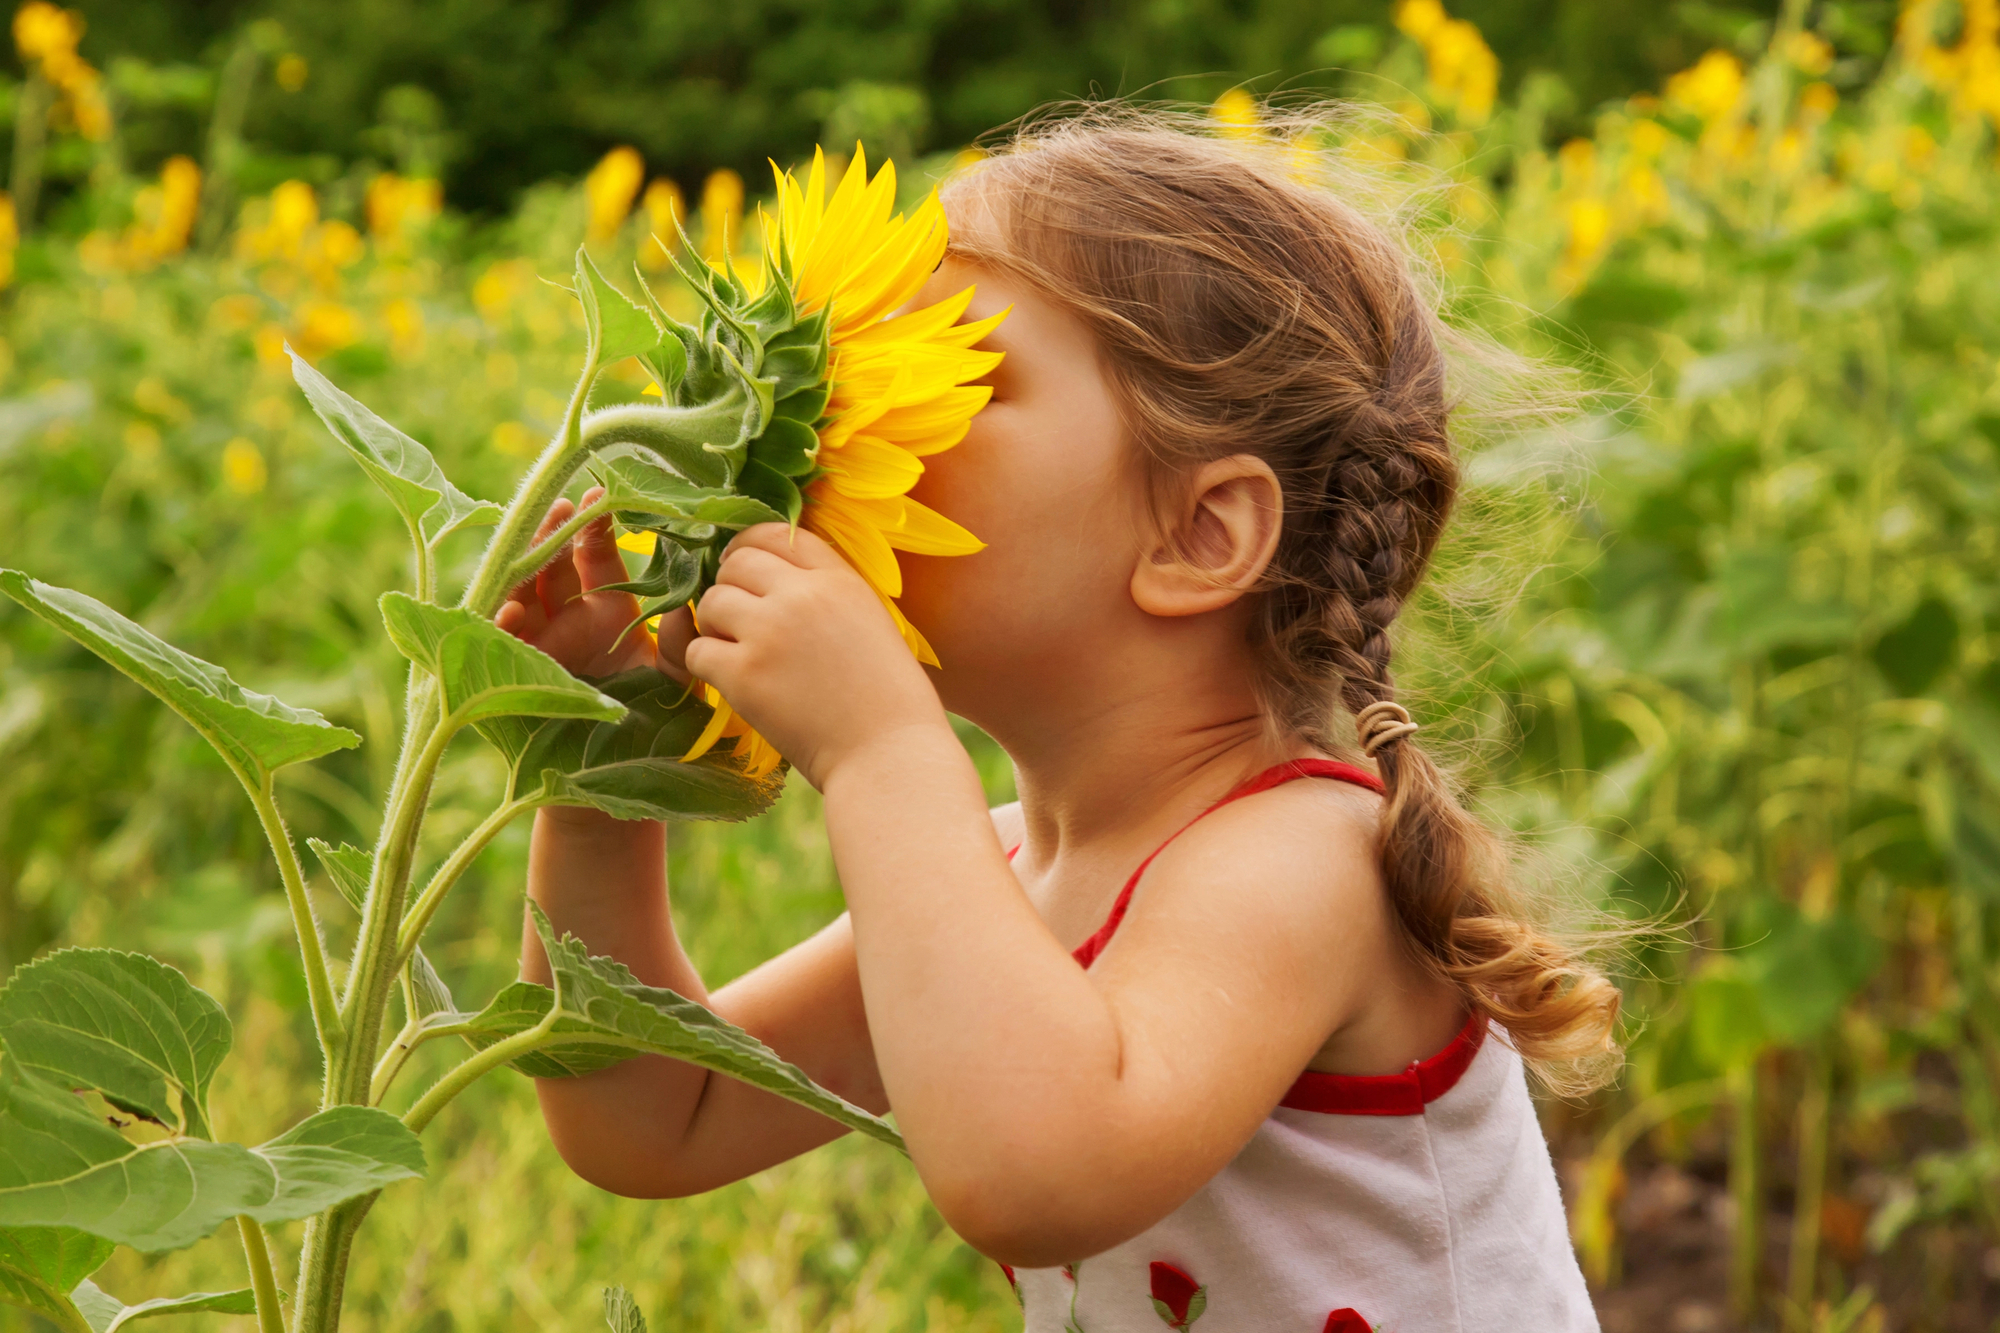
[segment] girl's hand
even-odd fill
[[[630,592],[598,592],[602,586],[626,581],[629,576],[612,535],[612,520],[608,514],[589,524],[535,576],[516,587],[495,617],[495,624],[552,656],[573,674],[598,677],[649,665],[684,682],[688,676],[680,655],[693,632],[691,618],[684,608],[661,618],[658,644],[642,625],[633,623],[641,606]],[[553,502],[536,536],[538,542],[572,518],[577,508],[566,498]],[[586,507],[603,494],[595,487],[582,497]]]
[[[772,522],[744,530],[727,548],[715,583],[697,607],[701,635],[685,647],[686,669],[721,691],[733,707],[779,749],[811,784],[820,789],[836,766],[860,750],[912,727],[949,726],[937,695],[874,591],[819,536]]]

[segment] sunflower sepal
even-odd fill
[[[822,381],[779,397],[776,409],[777,417],[798,421],[808,426],[816,426],[825,415],[832,391],[832,385]]]
[[[751,446],[750,459],[790,478],[802,477],[813,471],[819,448],[819,438],[811,424],[779,414],[772,419],[761,436]]]
[[[738,482],[739,488],[747,495],[754,497],[778,512],[789,526],[796,527],[803,509],[803,495],[798,483],[762,462],[752,458],[745,466]]]
[[[595,373],[618,361],[653,351],[662,342],[663,332],[650,313],[610,284],[590,258],[585,247],[579,246],[576,258],[576,294],[585,314],[589,365],[587,373]]]

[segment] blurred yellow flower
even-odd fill
[[[29,0],[14,15],[13,32],[18,50],[24,61],[38,66],[40,74],[63,95],[52,111],[50,122],[72,126],[87,139],[98,142],[109,138],[111,130],[110,110],[98,71],[78,56],[76,50],[86,27],[81,15],[41,0]]]
[[[199,167],[185,155],[175,155],[164,162],[159,183],[142,187],[134,197],[134,219],[117,238],[102,230],[90,233],[79,250],[87,268],[95,272],[144,270],[185,249],[191,236],[200,199],[202,179]]]
[[[498,423],[492,430],[490,437],[491,446],[498,452],[510,456],[525,456],[535,452],[536,438],[522,422],[510,420]]]
[[[1705,53],[1693,67],[1669,77],[1665,93],[1669,101],[1690,111],[1707,123],[1713,123],[1732,113],[1741,101],[1746,86],[1741,62],[1729,52],[1718,49]]]
[[[301,91],[307,82],[309,69],[307,61],[296,53],[286,53],[279,58],[274,68],[274,80],[283,92],[294,93]]]
[[[1420,43],[1428,43],[1434,34],[1448,22],[1448,16],[1440,0],[1399,0],[1394,11],[1393,21],[1399,29]]]
[[[1249,93],[1241,88],[1233,88],[1218,96],[1210,108],[1209,117],[1225,138],[1250,139],[1257,137],[1258,109],[1256,101]]]
[[[1646,160],[1654,159],[1666,148],[1672,137],[1668,131],[1654,120],[1642,118],[1632,123],[1627,132],[1627,145],[1632,153]]]
[[[209,319],[223,329],[235,331],[246,330],[256,323],[265,310],[264,303],[258,298],[245,292],[219,298],[210,306]]]
[[[81,17],[72,11],[66,11],[44,0],[32,0],[19,8],[14,15],[12,29],[17,48],[24,60],[43,60],[54,54],[74,51],[82,35],[83,27]]]
[[[299,259],[306,236],[318,224],[319,212],[317,198],[311,186],[304,181],[290,180],[279,185],[257,210],[263,216],[260,224],[246,225],[237,232],[236,245],[240,256],[252,260]]]
[[[518,298],[535,280],[536,276],[532,265],[525,259],[516,258],[496,262],[488,266],[475,282],[471,293],[475,307],[488,323],[497,325],[503,321]]]
[[[317,263],[339,267],[346,267],[359,261],[366,253],[366,246],[356,229],[344,221],[336,219],[325,223],[316,229],[307,257]]]
[[[1563,209],[1566,237],[1565,251],[1556,273],[1559,285],[1566,289],[1576,288],[1587,278],[1607,250],[1612,234],[1613,213],[1604,200],[1593,197],[1572,199]]]
[[[1428,81],[1433,98],[1454,112],[1463,124],[1480,125],[1490,116],[1497,94],[1499,63],[1476,26],[1467,20],[1450,18],[1439,0],[1400,0],[1393,14],[1396,26],[1425,48]]]
[[[19,242],[19,232],[16,212],[11,195],[0,191],[0,287],[4,287],[12,281],[15,265],[15,255]]]
[[[681,191],[672,180],[662,177],[654,180],[648,185],[642,198],[642,206],[647,218],[648,238],[640,244],[638,258],[641,265],[652,272],[670,267],[672,250],[678,245],[677,230],[685,218],[685,204]]]
[[[1800,92],[1799,103],[1801,118],[1809,123],[1820,123],[1831,117],[1839,102],[1838,92],[1828,83],[1820,81],[1809,85]]]
[[[386,171],[371,178],[365,195],[364,210],[369,231],[379,245],[391,248],[399,247],[407,241],[409,231],[422,226],[436,217],[442,208],[441,184],[434,179],[406,178]]]
[[[362,321],[354,310],[340,303],[328,301],[312,301],[302,306],[297,313],[297,334],[295,345],[302,356],[311,360],[359,341],[362,335]]]
[[[702,225],[701,247],[702,258],[720,268],[733,250],[742,248],[741,225],[744,191],[743,180],[733,171],[725,168],[712,172],[705,181],[700,206]]]
[[[635,198],[644,179],[644,164],[639,152],[628,146],[620,146],[607,153],[587,175],[584,184],[588,209],[587,240],[592,245],[606,244],[617,236],[631,210]]]
[[[1584,138],[1574,138],[1567,141],[1557,152],[1562,188],[1570,192],[1588,191],[1595,186],[1597,151],[1594,141]]]
[[[259,363],[268,369],[290,374],[290,361],[286,351],[287,338],[284,329],[275,323],[266,323],[259,328],[253,338],[253,347]]]
[[[222,473],[225,484],[238,494],[249,495],[260,492],[267,485],[268,475],[265,460],[257,446],[246,437],[238,436],[227,442],[222,452]]]
[[[1802,72],[1814,76],[1822,75],[1832,66],[1835,54],[1832,46],[1816,33],[1800,30],[1790,34],[1783,47],[1783,56]]]
[[[424,320],[422,310],[417,302],[406,297],[391,299],[383,308],[383,319],[389,331],[391,348],[396,354],[407,357],[414,356],[421,352],[424,338]]]

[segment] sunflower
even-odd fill
[[[825,157],[817,150],[804,184],[775,166],[777,217],[768,221],[766,281],[789,281],[801,317],[826,313],[829,337],[827,406],[814,427],[818,442],[814,473],[804,487],[799,524],[836,548],[880,597],[914,655],[927,665],[940,665],[928,642],[897,606],[903,581],[897,552],[947,557],[977,552],[985,545],[966,529],[907,495],[924,470],[923,459],[956,445],[991,395],[990,387],[972,384],[998,365],[1002,354],[974,349],[1008,312],[970,323],[959,323],[975,292],[970,287],[929,307],[897,314],[921,289],[946,253],[946,217],[935,190],[908,217],[895,212],[896,178],[893,163],[885,163],[871,180],[859,145],[829,198]],[[684,758],[691,762],[725,738],[734,738],[734,755],[754,777],[770,773],[782,760],[776,750],[733,711],[717,690],[703,683],[704,698],[715,709],[712,721]]]

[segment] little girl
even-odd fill
[[[904,608],[944,665],[921,668],[869,586],[822,540],[772,524],[740,535],[699,607],[699,637],[684,617],[616,642],[632,600],[591,589],[626,577],[606,524],[591,528],[500,620],[587,675],[648,663],[711,683],[819,790],[849,912],[815,937],[711,994],[674,935],[661,826],[559,808],[538,815],[529,890],[560,929],[741,1025],[850,1101],[895,1116],[935,1206],[967,1242],[1008,1267],[1032,1333],[1134,1333],[1166,1327],[1216,1333],[1595,1329],[1523,1065],[1557,1077],[1610,1054],[1617,990],[1526,915],[1504,883],[1505,857],[1417,745],[1417,724],[1393,699],[1390,629],[1435,548],[1457,485],[1439,323],[1397,243],[1327,191],[1296,182],[1297,158],[1128,115],[1043,125],[947,188],[952,247],[917,305],[978,285],[966,321],[1012,309],[984,346],[1005,354],[965,441],[932,459],[914,495],[989,543],[967,558],[904,558]],[[665,1198],[714,1189],[830,1141],[839,1126],[748,1086],[662,1057],[538,1085],[552,1139],[580,1175],[619,1194]],[[989,812],[946,710],[984,727],[1015,761],[1021,801]],[[523,973],[546,981],[547,963],[529,931]]]

